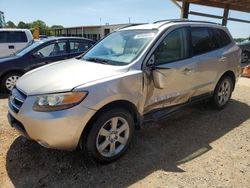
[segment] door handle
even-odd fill
[[[9,45],[8,48],[10,49],[14,49],[15,48],[14,45]]]
[[[194,70],[190,68],[186,68],[182,71],[184,75],[190,75],[193,71]]]
[[[227,57],[223,56],[219,58],[220,63],[221,62],[225,62],[227,59]]]

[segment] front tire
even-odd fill
[[[132,115],[127,111],[123,109],[118,108],[116,109],[108,110],[101,114],[92,125],[92,127],[86,139],[83,139],[85,148],[87,151],[88,155],[98,162],[107,163],[114,161],[124,155],[130,144],[133,135],[134,129],[134,123]]]
[[[218,109],[223,109],[228,103],[231,97],[233,89],[233,82],[230,76],[225,76],[221,78],[216,87],[214,91],[213,97],[212,98],[212,102],[214,106]]]
[[[22,75],[23,74],[17,73],[13,72],[15,73],[10,73],[4,76],[3,77],[1,81],[1,88],[3,92],[8,93],[12,90],[15,85],[17,81]]]

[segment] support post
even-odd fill
[[[186,0],[182,0],[182,5],[181,14],[181,18],[186,18],[187,20],[189,12],[189,7],[190,3],[185,1]]]
[[[222,21],[222,25],[226,26],[227,24],[229,12],[229,7],[225,7],[227,8],[224,8],[224,12]]]

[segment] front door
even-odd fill
[[[178,28],[169,33],[156,49],[152,57],[154,57],[154,64],[151,72],[151,76],[147,76],[147,83],[144,85],[147,89],[147,94],[144,109],[145,113],[151,110],[175,105],[187,102],[192,95],[195,91],[195,81],[196,63],[194,63],[190,57],[190,53],[189,46],[190,48],[189,32],[189,28]]]
[[[67,51],[67,42],[65,41],[61,41],[59,42],[54,42],[46,45],[37,50],[36,50],[30,55],[32,56],[30,59],[30,69],[33,69],[41,66],[46,65],[53,62],[62,60],[67,59],[68,54]]]

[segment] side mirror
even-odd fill
[[[32,57],[35,58],[41,58],[40,54],[37,52],[36,52],[32,54]]]
[[[165,85],[166,77],[160,70],[156,69],[155,68],[152,72],[153,81],[156,88],[161,89],[165,88],[166,87]]]
[[[160,70],[162,69],[157,68],[155,65],[155,55],[152,55],[149,60],[147,64],[148,67],[151,67],[151,73],[154,84],[156,88],[161,89],[165,88],[166,87],[165,84],[166,78],[165,74]]]

